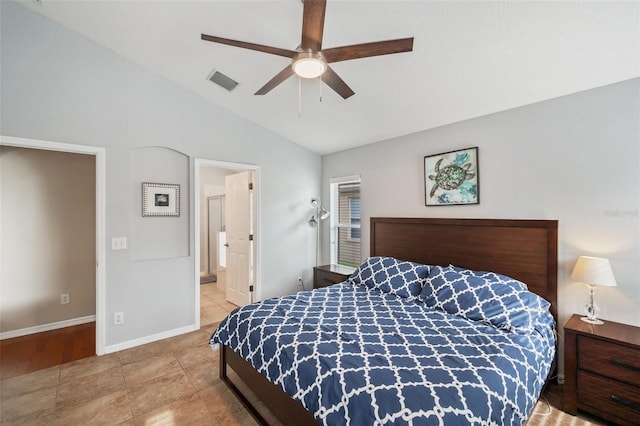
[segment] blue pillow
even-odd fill
[[[490,273],[471,273],[467,270],[463,272],[452,266],[445,267],[435,266],[430,269],[429,276],[418,298],[428,306],[472,320],[486,323],[504,331],[521,334],[529,334],[533,332],[539,319],[548,309],[550,305],[546,300],[528,291],[523,283],[498,274]]]
[[[354,284],[364,285],[371,289],[378,289],[383,292],[393,294],[403,298],[407,298],[416,297],[421,291],[426,281],[429,271],[429,266],[412,262],[404,261],[390,257],[370,257],[365,260],[362,263],[350,277],[348,280]]]
[[[449,265],[449,267],[460,273],[465,274],[478,276],[484,278],[493,282],[498,282],[513,286],[521,290],[528,290],[528,286],[524,283],[508,276],[500,274],[494,272],[482,271],[476,271],[452,265]]]

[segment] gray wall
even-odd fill
[[[193,159],[198,158],[260,165],[259,205],[261,216],[258,242],[262,253],[259,280],[263,298],[285,294],[299,289],[296,278],[301,275],[311,283],[311,268],[314,263],[314,232],[307,227],[308,200],[320,190],[320,156],[262,128],[135,65],[107,50],[12,2],[1,1],[0,6],[1,30],[1,115],[0,130],[3,135],[101,147],[106,148],[106,345],[115,345],[191,325],[195,317],[194,295],[195,263],[194,254],[193,187],[183,188],[189,215],[181,218],[188,224],[188,252],[183,257],[185,241],[181,239],[157,252],[145,238],[140,238],[140,180],[174,178],[184,182],[184,164],[178,159],[181,154],[189,158],[189,186],[193,180]],[[153,159],[159,151],[145,156],[146,147],[159,147],[180,153],[168,165],[153,167]],[[110,251],[111,237],[128,237],[135,247],[119,251]],[[113,312],[125,312],[125,325],[113,326]],[[140,163],[146,175],[141,176]]]
[[[0,332],[12,331],[95,315],[95,161],[94,156],[1,146],[0,151],[0,192],[2,199],[0,206],[0,265]],[[59,296],[64,293],[69,294],[71,303],[62,305]]]
[[[369,218],[373,216],[541,219],[559,219],[559,266],[558,289],[559,324],[563,325],[572,313],[582,313],[588,294],[587,286],[568,280],[578,255],[593,255],[609,258],[618,283],[617,288],[596,288],[596,299],[603,318],[640,326],[640,179],[640,78],[616,84],[422,132],[346,151],[324,156],[322,163],[323,199],[329,199],[329,180],[334,177],[361,174],[362,239],[361,246],[363,257],[369,254]],[[480,205],[424,207],[423,156],[473,146],[479,146]],[[323,229],[324,260],[329,259],[327,230]]]

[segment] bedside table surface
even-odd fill
[[[565,329],[569,329],[577,333],[584,334],[619,342],[625,342],[633,345],[640,346],[640,328],[602,319],[605,323],[601,325],[595,325],[584,322],[580,319],[582,315],[574,314],[565,325]]]
[[[329,264],[331,265],[325,265],[317,266],[316,269],[335,273],[343,275],[349,276],[354,272],[356,268],[349,267],[341,265],[333,264]]]

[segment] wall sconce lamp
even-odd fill
[[[616,286],[617,284],[609,261],[604,258],[585,256],[580,256],[576,264],[569,279],[584,283],[588,285],[590,289],[589,301],[585,308],[586,317],[581,317],[581,320],[591,324],[600,325],[605,323],[602,320],[598,319],[599,309],[594,301],[594,288],[597,286]]]

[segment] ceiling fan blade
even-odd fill
[[[409,38],[391,40],[359,44],[327,49],[322,51],[328,63],[336,62],[354,59],[385,55],[412,51],[413,47],[413,37]]]
[[[292,67],[288,65],[261,88],[253,95],[264,95],[269,92],[287,79],[294,74]]]
[[[290,50],[246,42],[229,39],[203,34],[201,34],[201,39],[206,41],[233,46],[266,53],[292,58],[297,52]]]
[[[302,35],[301,46],[302,50],[316,52],[320,51],[322,47],[323,32],[326,7],[326,0],[304,0],[303,9],[303,14]]]
[[[326,71],[321,77],[322,81],[324,82],[336,92],[345,99],[346,99],[355,94],[355,93],[335,72],[332,68],[328,66]]]

